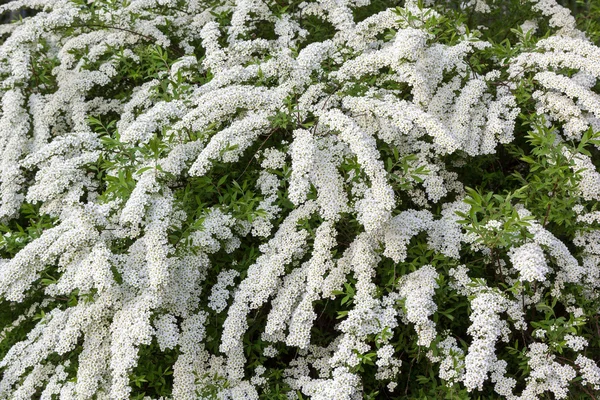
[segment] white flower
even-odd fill
[[[415,329],[418,335],[417,345],[428,347],[435,338],[437,333],[435,327],[435,323],[428,318],[431,315],[437,310],[437,306],[433,300],[435,294],[435,290],[439,287],[436,281],[438,274],[432,265],[425,265],[418,270],[402,277],[398,284],[400,296],[406,299],[404,305],[406,311],[405,318],[410,322],[415,324]]]
[[[225,270],[221,271],[217,277],[217,283],[212,287],[211,292],[209,299],[208,307],[214,310],[218,313],[222,311],[226,308],[228,299],[230,296],[230,292],[226,287],[234,285],[234,279],[239,275],[238,271],[232,269],[230,270]]]
[[[537,243],[528,243],[516,248],[511,249],[509,256],[512,264],[519,272],[521,280],[530,282],[537,281],[544,281],[546,275],[550,270],[547,264],[543,250]]]
[[[575,363],[579,368],[579,372],[583,379],[583,384],[592,386],[594,390],[600,390],[600,367],[596,364],[598,363],[580,354],[576,357]]]

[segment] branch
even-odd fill
[[[154,41],[157,39],[156,38],[146,35],[140,33],[133,30],[127,28],[123,28],[115,26],[104,25],[100,24],[72,24],[68,26],[71,27],[79,27],[84,28],[82,27],[90,28],[94,27],[106,29],[113,29],[123,31],[137,35],[144,38],[145,39],[150,41]]]

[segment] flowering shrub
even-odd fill
[[[0,27],[0,399],[389,399],[393,398],[480,399],[596,398],[600,392],[600,70],[600,7],[595,0],[585,2],[581,20],[554,0],[395,1],[391,0],[16,0],[0,6],[0,12],[28,15]]]

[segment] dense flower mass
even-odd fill
[[[586,18],[578,18],[555,0],[14,0],[0,6],[0,13],[13,19],[0,25],[0,399],[295,399],[338,400],[405,398],[591,399],[600,396],[600,28],[600,7],[595,0],[582,1]]]

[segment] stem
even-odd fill
[[[409,384],[410,382],[410,376],[412,369],[413,364],[414,362],[414,358],[411,362],[407,379],[406,387],[405,388],[404,395],[407,396]]]
[[[592,400],[596,400],[596,398],[592,392],[591,392],[582,385],[583,384],[578,383],[578,384],[583,391],[587,394],[589,395]]]
[[[500,262],[497,251],[494,247],[493,251],[493,255],[497,266],[500,274],[500,278],[504,283],[504,278],[501,265],[500,266]]]
[[[543,227],[544,229],[548,221],[549,214],[551,207],[551,203],[550,200],[547,206],[545,217],[543,223]],[[554,184],[550,198],[551,200],[553,196],[554,197],[556,189],[557,189],[558,181],[557,179]]]
[[[415,359],[413,358],[411,361],[411,362],[407,379],[407,382],[404,393],[406,397],[407,396],[409,384],[410,382],[410,376]],[[419,345],[419,348],[417,358],[420,358],[420,353],[421,349]]]
[[[119,30],[131,33],[139,36],[142,37],[147,40],[151,41],[155,41],[156,39],[150,36],[145,35],[130,29],[113,26],[104,25],[100,24],[73,24],[69,26],[72,27],[85,27],[89,28],[94,27],[108,29],[112,29]]]
[[[255,155],[258,153],[277,129],[278,128],[273,128],[269,133],[267,137],[260,146],[255,153]],[[241,178],[245,173],[247,169],[255,158],[254,155],[252,158],[246,166],[242,173],[238,179],[242,179]]]
[[[328,95],[328,96],[323,104],[321,108],[321,111],[323,111],[329,100],[334,94],[336,94],[339,87],[336,87],[332,93]],[[315,134],[319,123],[319,119],[317,119],[317,120],[314,126],[313,127],[312,132],[313,136]]]

